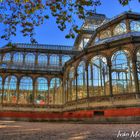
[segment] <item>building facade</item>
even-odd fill
[[[106,18],[106,16],[101,14],[96,14],[92,17],[88,17],[81,28],[81,32],[78,35],[73,46],[31,44],[12,43],[0,48],[0,106],[1,110],[0,117],[16,117],[20,114],[24,118],[33,118],[37,115],[42,115],[34,118],[39,119],[37,118],[51,119],[53,115],[55,119],[78,119],[98,117],[101,116],[105,118],[108,117],[137,117],[139,120],[140,114],[140,56],[140,13],[125,12],[111,19]],[[50,115],[47,113],[53,113]]]

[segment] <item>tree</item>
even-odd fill
[[[75,21],[77,18],[82,20],[83,19],[87,16],[93,15],[96,11],[95,12],[95,7],[101,5],[101,4],[100,0],[0,0],[0,20],[1,24],[5,24],[6,28],[4,30],[4,34],[0,37],[6,40],[9,40],[11,36],[16,36],[17,27],[21,26],[21,33],[25,36],[30,36],[30,39],[32,43],[36,43],[36,41],[34,38],[34,33],[35,35],[34,29],[35,27],[40,25],[44,23],[44,21],[49,19],[50,16],[54,16],[59,29],[62,31],[66,29],[68,24],[70,25],[69,31],[67,35],[66,34],[66,38],[74,38],[76,33],[80,32],[80,30],[78,26]],[[125,5],[126,5],[132,0],[119,0],[120,4]]]
[[[119,0],[120,4],[124,6],[129,4],[130,1],[133,1],[131,0]],[[138,0],[139,1],[140,3],[140,0]]]

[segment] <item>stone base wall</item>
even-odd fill
[[[131,123],[135,122],[140,123],[140,108],[138,107],[134,107],[136,108],[127,108],[113,109],[95,110],[82,110],[76,111],[62,112],[58,112],[36,111],[0,111],[0,119],[13,120],[18,120],[37,121],[81,121],[99,123],[112,122]]]
[[[0,106],[0,119],[24,120],[33,121],[38,121],[36,120],[43,121],[52,121],[56,120],[69,121],[73,120],[78,121],[87,121],[96,123],[99,122],[113,122],[117,121],[122,123],[125,122],[140,122],[140,98],[136,98],[136,94],[127,94],[125,95],[118,95],[112,98],[106,97],[102,97],[86,99],[70,102],[60,106],[56,105],[57,106],[22,106],[18,105],[14,106],[10,105],[4,105],[4,104]]]

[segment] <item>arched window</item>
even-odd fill
[[[139,86],[140,88],[140,50],[138,50],[137,55],[137,68],[138,76]]]
[[[33,65],[34,67],[35,63],[35,55],[32,53],[28,53],[27,55],[26,53],[25,60],[25,64],[28,65]]]
[[[19,52],[18,52],[14,54],[13,57],[13,61],[16,65],[18,63],[22,64],[23,62],[23,54]]]
[[[140,32],[140,21],[131,21],[130,24],[131,31],[136,32]]]
[[[11,54],[10,53],[6,53],[3,58],[3,62],[10,62],[11,60]]]
[[[50,83],[50,88],[49,103],[52,104],[62,104],[62,83],[60,78],[53,78]]]
[[[51,55],[50,58],[50,65],[53,66],[59,66],[60,62],[59,56],[57,55]]]
[[[38,57],[38,65],[41,66],[47,66],[48,60],[48,59],[47,55],[43,54],[40,54]]]
[[[108,74],[109,75],[108,71],[107,62],[106,58],[101,56],[96,56],[92,58],[89,64],[88,69],[88,75],[89,83],[88,81],[89,87],[89,96],[102,96],[109,95],[109,84],[108,80],[109,78]]]
[[[38,77],[40,78],[37,78],[36,82],[36,86],[35,99],[35,103],[38,104],[42,105],[43,104],[48,103],[48,96],[49,98],[48,93],[48,83],[47,79],[43,77]]]
[[[131,60],[129,56],[129,53],[128,52],[124,50],[125,51],[118,51],[113,54],[112,59],[112,82],[113,90],[113,94],[126,93],[135,91],[133,78],[132,69],[132,65]]]
[[[114,29],[114,35],[120,35],[126,33],[127,29],[126,28],[126,24],[123,22],[119,23]]]
[[[2,101],[2,77],[0,75],[0,104]]]
[[[76,82],[75,71],[74,67],[72,67],[69,72],[68,86],[68,101],[76,100]]]
[[[67,55],[63,55],[65,56],[62,56],[62,65],[63,65],[69,60],[70,60],[71,57]]]
[[[20,91],[19,98],[19,102],[17,103],[21,104],[24,104],[33,103],[33,82],[31,78],[29,77],[22,77],[20,81],[20,88],[19,86]]]
[[[3,99],[3,103],[16,103],[17,101],[17,94],[16,90],[17,84],[17,78],[14,76],[9,76],[5,79],[4,86],[4,90]]]
[[[85,62],[84,61],[80,62],[80,63],[77,69],[77,93],[78,99],[86,98],[87,96],[87,79],[86,75],[87,77],[85,66]]]
[[[102,31],[100,34],[100,39],[103,39],[111,37],[111,31],[109,30],[104,30],[106,31]]]

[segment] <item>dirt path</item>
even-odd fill
[[[0,140],[140,140],[140,125],[138,124],[81,124],[63,123],[57,123],[37,122],[24,122],[6,121],[0,121]],[[122,136],[117,137],[119,131]],[[132,132],[137,137],[132,137]]]

